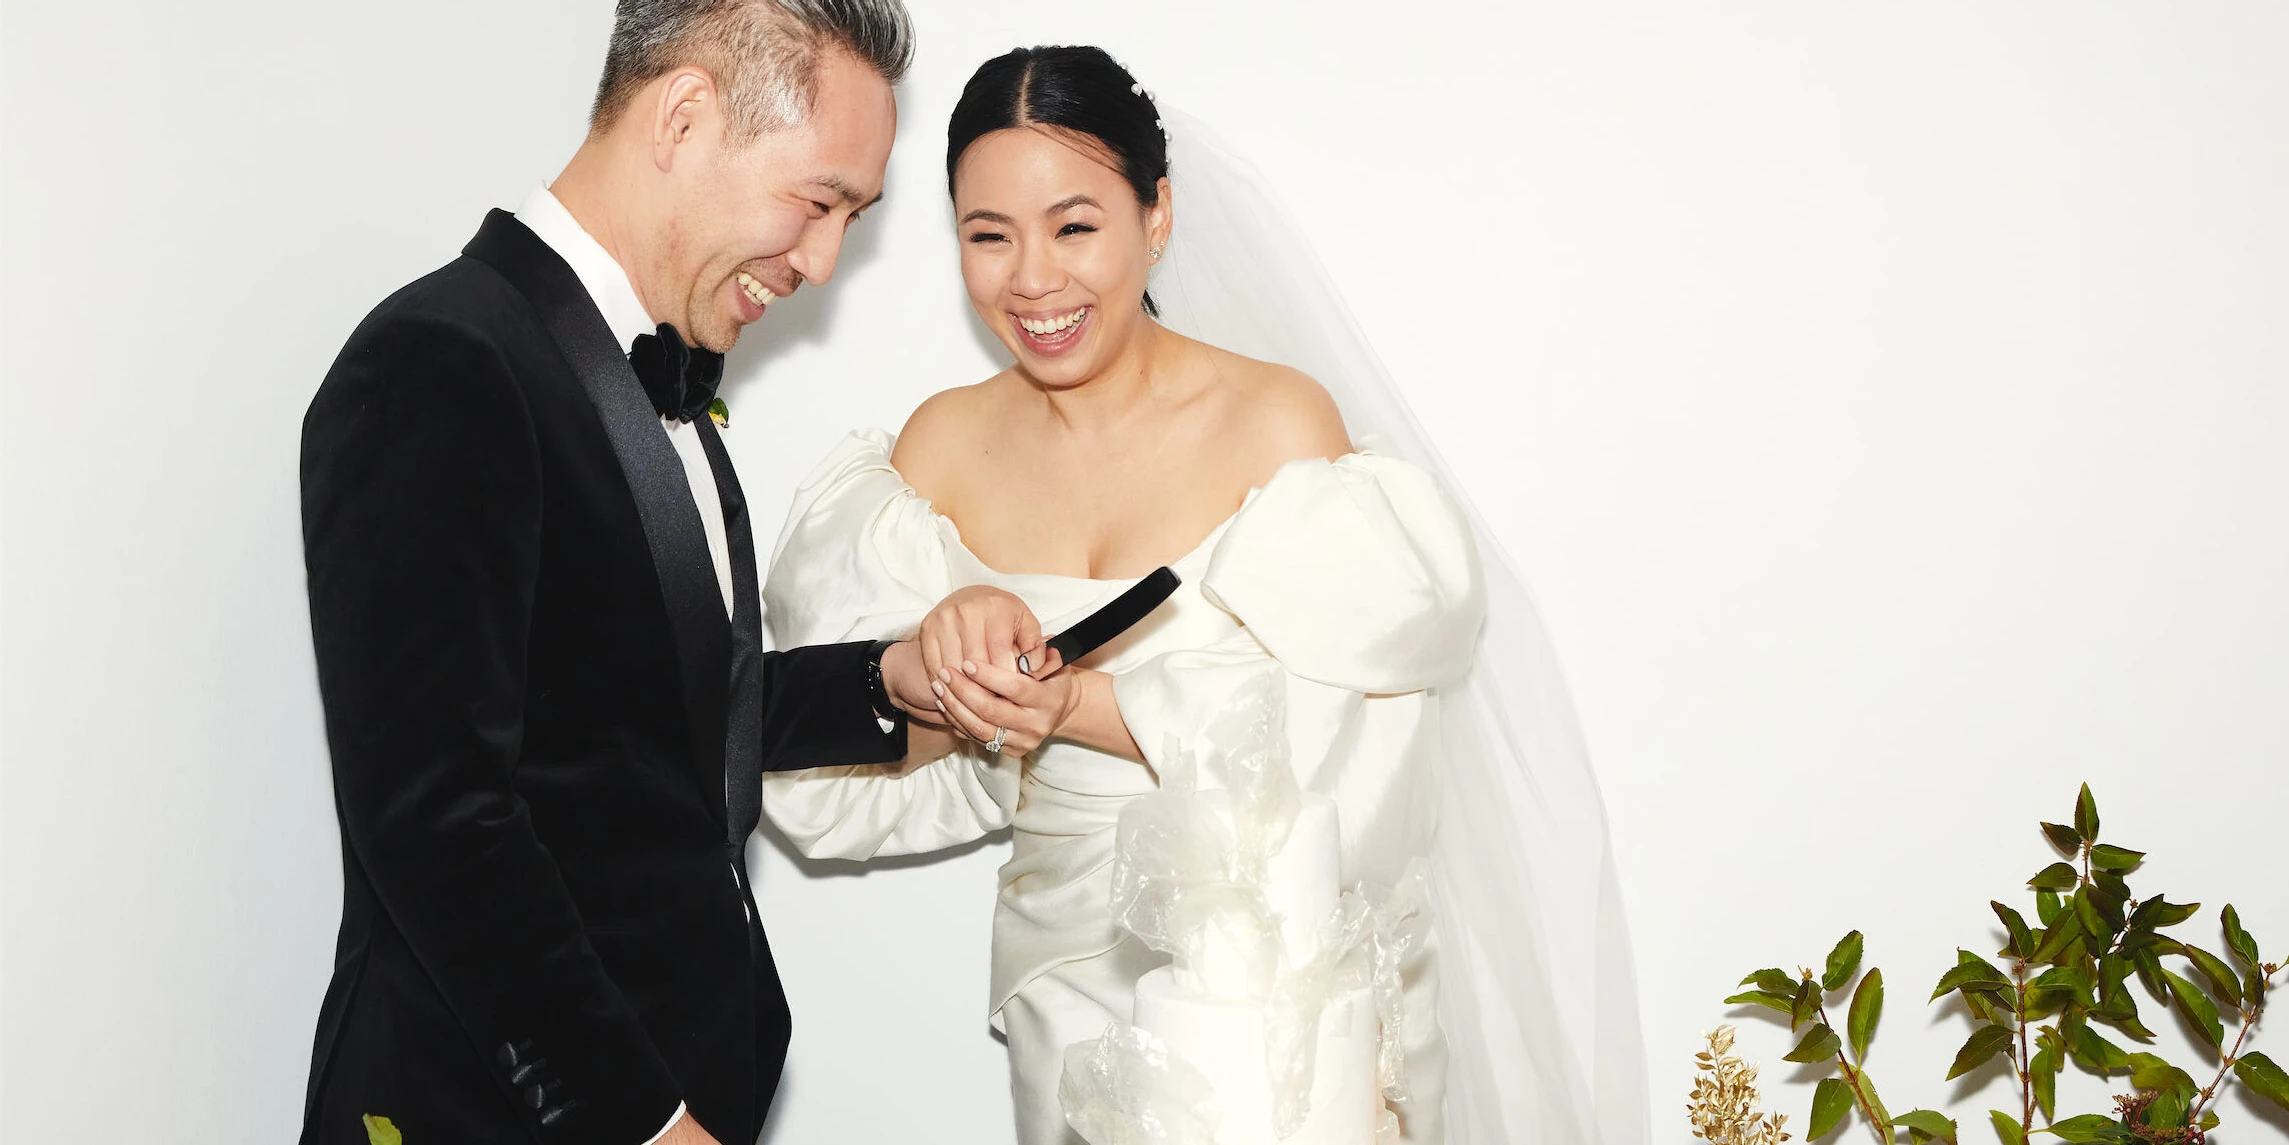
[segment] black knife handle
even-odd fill
[[[1070,665],[1114,639],[1142,620],[1169,598],[1183,582],[1174,571],[1165,566],[1149,574],[1108,604],[1049,640],[1048,646],[1059,654],[1064,664]]]

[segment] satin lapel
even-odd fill
[[[567,263],[510,213],[496,209],[463,253],[490,264],[525,294],[584,387],[603,424],[635,502],[657,574],[678,655],[695,766],[714,810],[723,814],[725,732],[733,644],[705,535],[685,470],[652,405],[596,305]]]
[[[728,454],[710,417],[694,422],[712,471],[724,512],[734,589],[734,604],[731,628],[731,666],[725,749],[725,788],[731,837],[742,838],[759,824],[761,806],[760,793],[762,713],[761,667],[763,648],[758,572],[751,518]]]

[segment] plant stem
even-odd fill
[[[2264,1009],[2264,1000],[2261,989],[2259,996],[2241,1008],[2241,1026],[2231,1051],[2222,1055],[2219,1069],[2212,1081],[2202,1092],[2199,1099],[2187,1113],[2187,1125],[2197,1124],[2204,1109],[2214,1101],[2221,1091],[2228,1073],[2239,1056],[2247,1038],[2261,1017]],[[2263,989],[2270,989],[2272,975],[2268,974],[2263,981]]]
[[[1840,1046],[1837,1055],[1837,1061],[1842,1070],[1844,1079],[1854,1095],[1855,1100],[1872,1134],[1880,1145],[1891,1145],[1891,1139],[1886,1136],[1886,1127],[1879,1117],[1862,1084],[1859,1067],[1848,1059],[1847,1050]],[[1825,1010],[1825,992],[1823,992],[1819,1008],[1819,1018],[1822,1025],[1833,1031],[1834,1027]]]
[[[2027,965],[2023,956],[2014,960],[2013,974],[2017,982],[2014,1013],[2018,1044],[2014,1066],[2018,1072],[2022,1087],[2022,1135],[2031,1132],[2035,1109],[2032,1088],[2031,1056],[2029,1050],[2026,1013]]]

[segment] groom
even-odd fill
[[[847,227],[880,195],[895,128],[894,87],[912,56],[910,20],[898,0],[621,0],[588,138],[559,179],[513,214],[493,212],[458,260],[393,295],[352,336],[307,412],[302,455],[304,526],[314,641],[334,770],[346,887],[335,969],[320,1012],[301,1141],[362,1144],[385,1117],[409,1145],[513,1141],[595,1145],[750,1145],[761,1130],[786,1053],[790,1017],[747,881],[743,845],[757,822],[762,771],[901,760],[908,713],[935,704],[911,642],[763,651],[752,520],[709,410],[725,349],[797,286],[829,280]],[[1014,623],[1002,614],[962,613],[979,625]]]

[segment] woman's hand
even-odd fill
[[[1039,676],[1047,671],[1042,666],[1048,656],[1037,619],[1020,597],[1000,589],[979,585],[960,589],[942,600],[923,621],[915,636],[929,680],[943,681],[966,661],[1016,671],[1021,655]]]
[[[1064,729],[1082,705],[1087,689],[1084,678],[1103,674],[1079,671],[1060,672],[1062,661],[1053,650],[1040,653],[1047,661],[1038,671],[1042,679],[988,662],[965,660],[939,674],[933,687],[944,716],[955,730],[1010,757],[1024,756]]]

